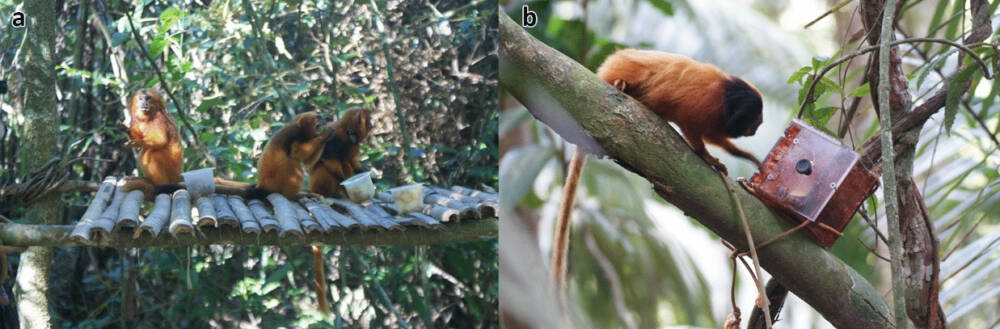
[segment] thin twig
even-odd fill
[[[827,16],[834,13],[853,1],[854,0],[845,0],[839,4],[824,13],[815,19],[806,24],[802,29],[808,29],[812,25],[821,20]]]
[[[732,200],[734,201],[746,236],[747,243],[754,265],[756,276],[758,278],[762,277],[762,272],[752,235],[741,203],[728,179],[725,174],[719,171],[719,175],[726,187]],[[768,299],[764,287],[758,280],[754,280],[756,286],[763,305],[766,316],[766,322],[767,328],[771,328],[771,314]]]
[[[870,247],[866,244],[858,236],[857,241],[871,253],[877,257],[887,262],[891,262],[891,260],[881,255],[872,247]],[[876,244],[877,246],[877,241]]]
[[[418,175],[421,173],[417,169],[409,152],[411,145],[404,114],[396,89],[396,84],[394,70],[394,63],[391,54],[391,44],[388,39],[388,35],[378,6],[374,0],[369,0],[373,16],[376,26],[382,37],[383,54],[386,61],[386,72],[388,80],[387,86],[392,97],[400,130],[402,142],[401,149],[401,153],[408,173],[402,173],[408,180],[412,180],[412,175]]]
[[[187,119],[186,115],[186,111],[183,104],[178,101],[171,90],[161,70],[155,60],[151,56],[146,49],[145,44],[134,24],[129,12],[126,9],[125,14],[127,19],[132,33],[143,55],[147,59],[157,75],[160,83],[164,85],[164,89],[168,96],[177,108],[178,116],[180,117],[183,124],[195,141],[196,146],[198,144],[196,136],[197,136]]]

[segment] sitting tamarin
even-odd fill
[[[324,142],[332,132],[325,119],[316,112],[306,112],[296,116],[291,123],[287,124],[274,133],[265,145],[263,152],[257,164],[257,184],[249,184],[216,178],[216,184],[247,188],[247,198],[255,198],[264,199],[269,193],[278,193],[293,201],[299,198],[299,192],[305,179],[304,171],[302,165],[310,167],[318,161]]]
[[[685,56],[657,51],[622,49],[607,57],[595,73],[604,81],[639,101],[663,119],[676,124],[696,154],[725,175],[727,169],[718,159],[709,154],[705,148],[705,142],[721,147],[731,154],[750,160],[759,167],[761,162],[750,153],[735,146],[729,139],[754,135],[762,120],[762,102],[760,94],[752,85],[737,77],[727,74],[714,65],[698,62]],[[574,155],[567,171],[562,202],[556,223],[552,259],[551,281],[556,293],[562,296],[564,290],[569,233],[570,216],[577,186],[586,155],[578,150]]]
[[[311,192],[330,197],[346,197],[346,191],[339,183],[353,175],[360,167],[360,144],[367,136],[372,126],[368,112],[363,109],[351,109],[345,113],[339,121],[327,130],[332,130],[322,147],[322,151],[317,161],[310,167],[309,178],[309,188]],[[321,250],[318,246],[312,246],[314,271],[320,310],[325,314],[328,313],[325,293],[327,289],[324,272],[323,257]]]
[[[324,143],[322,152],[318,161],[311,167],[309,175],[309,185],[310,191],[328,197],[346,197],[346,190],[339,184],[344,180],[354,175],[360,168],[360,144],[367,136],[372,126],[368,112],[363,109],[351,109],[345,113],[341,119],[333,126],[333,132]]]
[[[120,128],[126,128],[130,139],[125,145],[129,147],[141,147],[137,160],[143,172],[143,178],[132,178],[128,183],[134,186],[148,186],[147,195],[153,195],[153,183],[158,185],[182,182],[183,160],[183,151],[180,140],[178,128],[173,118],[167,113],[165,104],[160,94],[150,89],[139,89],[130,99],[128,108],[131,118],[130,126],[126,127],[120,124]]]
[[[306,112],[296,116],[293,121],[280,128],[266,143],[262,154],[257,164],[258,177],[257,184],[250,184],[215,178],[215,184],[242,188],[246,190],[245,197],[252,199],[265,199],[269,193],[278,193],[292,200],[298,199],[300,190],[305,177],[302,165],[311,166],[317,162],[322,149],[323,143],[329,136],[331,132],[324,119],[317,112]],[[134,183],[126,184],[126,190],[142,188],[150,195],[154,193],[169,193],[181,187],[176,184],[161,185],[144,182]],[[179,169],[177,175],[177,182],[181,181]]]

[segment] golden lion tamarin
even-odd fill
[[[756,88],[737,77],[729,75],[713,65],[695,61],[685,56],[656,51],[624,49],[609,56],[597,70],[597,76],[641,102],[663,119],[676,124],[695,152],[711,165],[725,173],[727,168],[705,150],[705,143],[717,145],[733,155],[747,159],[759,166],[760,162],[756,157],[732,144],[730,138],[754,135],[762,120],[762,99]]]
[[[305,179],[305,174],[301,165],[311,166],[318,161],[322,149],[323,143],[329,136],[332,131],[323,118],[316,112],[307,112],[298,115],[289,123],[282,127],[269,139],[257,164],[258,177],[256,184],[249,184],[216,178],[216,184],[243,188],[247,190],[246,197],[251,198],[264,199],[269,193],[278,193],[290,199],[295,200],[299,198],[299,192]]]
[[[737,77],[727,74],[714,65],[698,62],[685,56],[657,51],[622,49],[607,57],[595,74],[604,81],[639,101],[663,119],[676,124],[693,150],[709,164],[726,175],[727,169],[718,159],[709,154],[705,148],[705,142],[716,145],[736,156],[750,160],[759,167],[761,162],[750,153],[735,146],[730,139],[754,135],[762,120],[762,100],[760,94],[752,85]],[[570,215],[581,171],[587,155],[577,150],[568,168],[563,197],[554,230],[551,279],[553,287],[559,296],[563,296],[569,235]]]
[[[299,192],[306,177],[301,165],[311,166],[317,162],[321,153],[323,144],[332,131],[327,126],[324,119],[317,112],[307,112],[298,115],[289,123],[282,127],[269,139],[257,164],[258,176],[256,185],[216,178],[215,184],[241,188],[245,190],[245,197],[252,199],[265,199],[269,193],[278,193],[292,200],[299,199]],[[141,188],[150,195],[154,193],[168,193],[180,188],[179,184],[162,184],[152,181],[143,180],[127,183],[126,190]],[[177,179],[168,183],[176,183],[182,180],[178,168]]]
[[[319,160],[311,167],[309,175],[309,187],[311,192],[330,197],[346,197],[346,192],[343,187],[339,185],[342,181],[354,175],[360,167],[359,157],[360,153],[360,144],[367,136],[372,126],[368,112],[363,109],[353,109],[346,112],[343,116],[333,127],[333,132],[325,142]]]
[[[126,184],[126,189],[130,190],[136,187],[145,187],[147,195],[154,195],[153,184],[168,184],[182,181],[181,173],[183,169],[183,150],[181,144],[177,125],[171,115],[167,113],[164,101],[158,92],[149,89],[140,89],[131,98],[129,104],[129,112],[132,119],[127,129],[130,140],[125,145],[129,147],[141,147],[137,160],[144,176],[140,178],[132,178]]]

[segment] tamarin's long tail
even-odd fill
[[[159,194],[169,194],[179,189],[185,188],[185,183],[154,184],[147,177],[139,177],[134,179],[130,178],[124,185],[125,192],[137,189],[143,190],[147,197],[154,197]],[[260,188],[255,184],[251,184],[233,181],[215,177],[214,181],[217,186],[215,191],[220,191],[218,186],[222,186],[229,187],[228,191],[223,193],[240,195],[248,199],[265,199],[269,192]]]
[[[247,199],[266,199],[268,192],[258,187],[257,184],[252,184],[240,182],[233,181],[220,178],[215,178],[215,184],[225,186],[232,187],[244,190],[243,196]]]
[[[564,186],[563,199],[561,203],[554,231],[553,249],[551,259],[551,282],[552,288],[560,303],[565,307],[566,297],[565,285],[567,268],[566,264],[566,260],[568,252],[568,243],[571,220],[571,214],[581,173],[586,160],[587,154],[578,149],[574,153],[573,157],[568,167]]]
[[[312,246],[313,258],[313,263],[315,279],[317,298],[320,310],[324,315],[328,315],[329,313],[326,297],[327,293],[327,287],[325,279],[326,279],[324,270],[323,257],[321,249],[319,246]]]

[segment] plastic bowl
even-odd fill
[[[367,171],[355,175],[341,182],[340,184],[345,187],[348,196],[352,202],[359,203],[369,200],[372,198],[375,192],[375,187],[371,178],[371,171]]]
[[[390,189],[396,209],[403,214],[422,210],[423,206],[423,185],[418,183],[410,185],[402,186]]]

